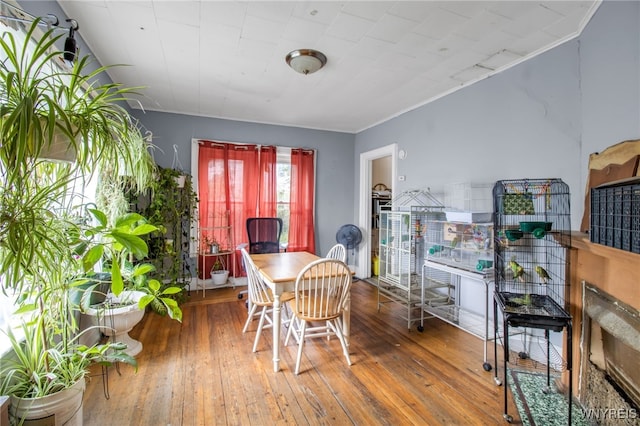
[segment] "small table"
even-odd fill
[[[279,372],[279,358],[281,323],[281,310],[280,295],[286,291],[294,291],[296,279],[300,271],[310,263],[322,258],[313,254],[306,252],[286,252],[284,253],[254,254],[250,255],[259,271],[274,294],[273,319],[273,352],[274,372]],[[348,345],[349,340],[350,320],[350,295],[343,313],[343,332]]]

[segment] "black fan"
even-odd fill
[[[349,262],[349,250],[355,250],[362,240],[362,234],[360,230],[356,225],[351,224],[347,224],[340,227],[336,235],[336,239],[338,243],[343,244],[347,250],[347,265]]]

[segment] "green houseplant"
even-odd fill
[[[137,213],[127,213],[117,219],[113,225],[109,224],[106,214],[96,209],[88,209],[95,223],[82,234],[86,238],[87,248],[82,256],[86,278],[92,284],[83,290],[79,305],[90,325],[99,330],[112,341],[126,343],[125,353],[131,356],[137,355],[142,349],[142,343],[130,337],[128,333],[143,317],[147,307],[159,313],[180,321],[183,315],[173,295],[182,292],[182,288],[169,285],[162,285],[158,280],[148,277],[156,268],[144,260],[148,254],[148,247],[144,239],[148,234],[158,229]],[[102,288],[106,283],[109,287],[101,302],[92,304],[91,300],[97,288]],[[101,263],[105,272],[97,274],[91,273],[97,261]]]
[[[96,260],[96,251],[87,244],[81,220],[73,213],[81,197],[73,188],[81,187],[86,176],[107,166],[132,176],[131,189],[137,192],[147,186],[155,170],[148,145],[137,124],[121,104],[136,90],[111,83],[100,84],[98,78],[107,68],[101,67],[89,72],[89,57],[80,58],[71,69],[59,69],[52,65],[63,53],[55,48],[61,37],[50,31],[36,39],[37,19],[28,29],[25,43],[20,45],[10,31],[0,37],[0,54],[5,58],[0,64],[0,175],[3,181],[0,187],[0,277],[3,291],[13,296],[23,316],[22,329],[24,339],[9,331],[14,355],[3,362],[0,377],[0,393],[21,399],[28,407],[14,416],[27,416],[35,399],[52,396],[78,386],[81,392],[89,363],[121,361],[136,364],[117,344],[86,347],[77,342],[78,332],[73,312],[78,308],[69,299],[69,290],[86,279],[81,277]],[[68,145],[65,151],[74,161],[50,162],[45,153],[62,138]],[[135,235],[127,240],[135,249],[140,237]],[[82,419],[81,407],[72,418]],[[29,42],[34,49],[26,49]]]
[[[89,238],[91,243],[83,242],[84,247],[89,247],[82,256],[83,265],[85,273],[92,270],[96,263],[100,261],[105,261],[106,270],[109,271],[110,292],[119,297],[124,290],[145,293],[137,302],[139,309],[145,309],[148,305],[158,312],[167,314],[173,319],[182,320],[182,313],[177,303],[171,296],[182,291],[182,288],[174,286],[162,286],[158,280],[148,277],[155,269],[154,265],[143,262],[149,252],[144,237],[159,229],[138,213],[127,213],[116,219],[115,224],[110,227],[106,213],[96,209],[87,209],[98,223],[83,233]],[[90,296],[90,291],[83,294],[83,308]],[[84,279],[93,280],[92,274]],[[97,280],[96,287],[101,283]]]
[[[215,286],[223,285],[227,282],[229,274],[229,270],[225,269],[223,264],[219,258],[217,258],[211,270],[211,275],[212,281]]]
[[[159,231],[151,234],[148,239],[150,252],[149,259],[156,267],[156,271],[149,275],[169,285],[187,288],[192,275],[192,265],[190,259],[191,228],[197,205],[197,196],[193,188],[191,176],[184,172],[177,169],[158,167],[156,176],[151,186],[145,203],[141,203],[138,211],[148,218],[149,222],[157,226]]]

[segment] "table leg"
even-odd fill
[[[280,343],[281,321],[281,311],[280,294],[274,294],[273,315],[273,323],[272,327],[273,331],[273,352],[274,372],[279,372],[279,355]]]

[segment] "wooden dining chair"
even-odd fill
[[[272,291],[264,281],[251,257],[244,247],[241,251],[247,275],[249,303],[250,306],[248,316],[242,331],[244,334],[248,329],[249,325],[253,320],[256,315],[259,307],[263,309],[259,312],[259,322],[252,351],[256,353],[259,340],[263,330],[272,328],[273,322],[272,316],[274,298]],[[288,292],[284,292],[280,297],[283,308],[282,322],[288,324],[290,319],[286,316],[285,304],[294,298],[293,293]]]
[[[324,258],[311,263],[302,270],[297,277],[295,285],[295,301],[292,311],[297,324],[289,327],[285,341],[285,347],[291,335],[294,334],[298,343],[298,350],[295,370],[295,374],[299,373],[301,360],[305,339],[335,335],[340,343],[349,366],[351,362],[343,329],[342,317],[352,284],[352,276],[347,264],[340,260]],[[310,324],[315,322],[322,323],[320,325]]]
[[[346,247],[342,244],[338,243],[333,246],[327,253],[326,258],[341,260],[341,261],[346,262]]]

